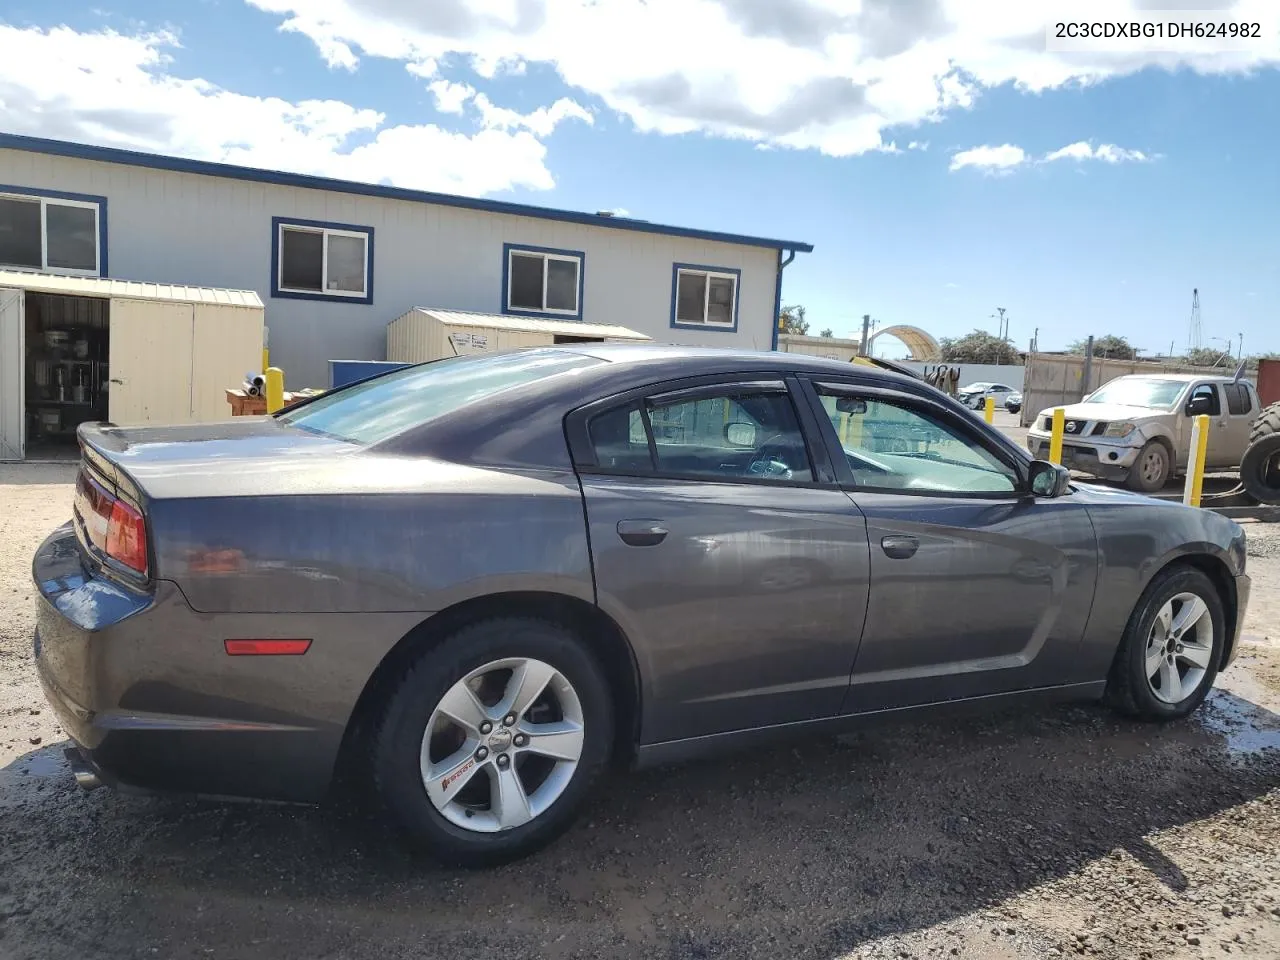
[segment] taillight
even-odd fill
[[[105,551],[110,557],[140,574],[146,574],[148,569],[145,521],[141,513],[126,503],[117,499],[112,504],[107,533]]]

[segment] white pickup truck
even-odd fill
[[[1253,383],[1233,378],[1175,374],[1127,375],[1109,381],[1079,403],[1066,406],[1062,464],[1072,470],[1126,483],[1130,488],[1145,492],[1161,490],[1172,476],[1185,472],[1188,465],[1192,418],[1203,413],[1211,418],[1205,465],[1211,469],[1238,467],[1250,440],[1250,428],[1262,408]],[[1035,457],[1047,455],[1054,407],[1040,412],[1028,431],[1027,447]]]

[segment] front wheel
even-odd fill
[[[407,670],[388,701],[374,737],[374,769],[378,792],[386,808],[414,842],[439,859],[462,866],[486,866],[515,860],[544,847],[569,827],[594,781],[607,764],[613,740],[613,720],[606,681],[598,664],[571,633],[559,625],[535,619],[502,617],[467,626],[424,654]]]
[[[1110,703],[1122,712],[1145,720],[1162,721],[1188,716],[1205,699],[1216,675],[1226,638],[1226,621],[1223,603],[1213,582],[1202,571],[1189,567],[1177,567],[1158,574],[1142,596],[1129,621],[1109,677],[1106,696]]]
[[[1169,478],[1171,461],[1168,449],[1159,440],[1152,440],[1143,446],[1129,471],[1126,484],[1135,491],[1150,493],[1162,490]]]

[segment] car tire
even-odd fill
[[[1264,409],[1252,426],[1248,445],[1242,459],[1240,470],[1242,484],[1247,492],[1261,504],[1280,504],[1280,403],[1275,403]]]
[[[1179,719],[1190,714],[1203,702],[1215,679],[1227,639],[1225,609],[1214,582],[1200,570],[1187,566],[1176,566],[1159,573],[1143,593],[1131,615],[1108,678],[1105,700],[1120,713],[1143,720],[1159,722]]]
[[[607,681],[598,662],[565,626],[535,618],[497,617],[465,626],[418,656],[396,682],[373,731],[372,760],[375,788],[384,808],[415,845],[443,863],[466,867],[490,866],[522,858],[548,845],[568,828],[610,758],[615,728]],[[517,672],[531,691],[546,677],[542,695],[512,711],[521,717],[513,725],[497,714],[521,687]],[[541,752],[555,735],[568,729],[571,738],[553,742],[571,745],[573,725],[579,727],[577,760],[570,764],[571,747],[566,746],[557,760]],[[465,717],[470,727],[454,720],[452,714],[465,714],[477,707],[483,712]]]
[[[1149,493],[1161,491],[1170,478],[1171,460],[1168,448],[1158,440],[1151,440],[1142,447],[1129,471],[1126,481],[1129,488],[1140,492]]]

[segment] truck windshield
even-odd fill
[[[1087,403],[1106,403],[1129,406],[1167,409],[1171,408],[1186,385],[1185,381],[1140,377],[1122,377],[1105,384],[1088,398]]]
[[[292,411],[281,412],[278,419],[304,429],[360,444],[372,444],[496,393],[548,377],[605,362],[596,358],[563,350],[537,349],[504,353],[454,357],[401,369],[319,398]]]

